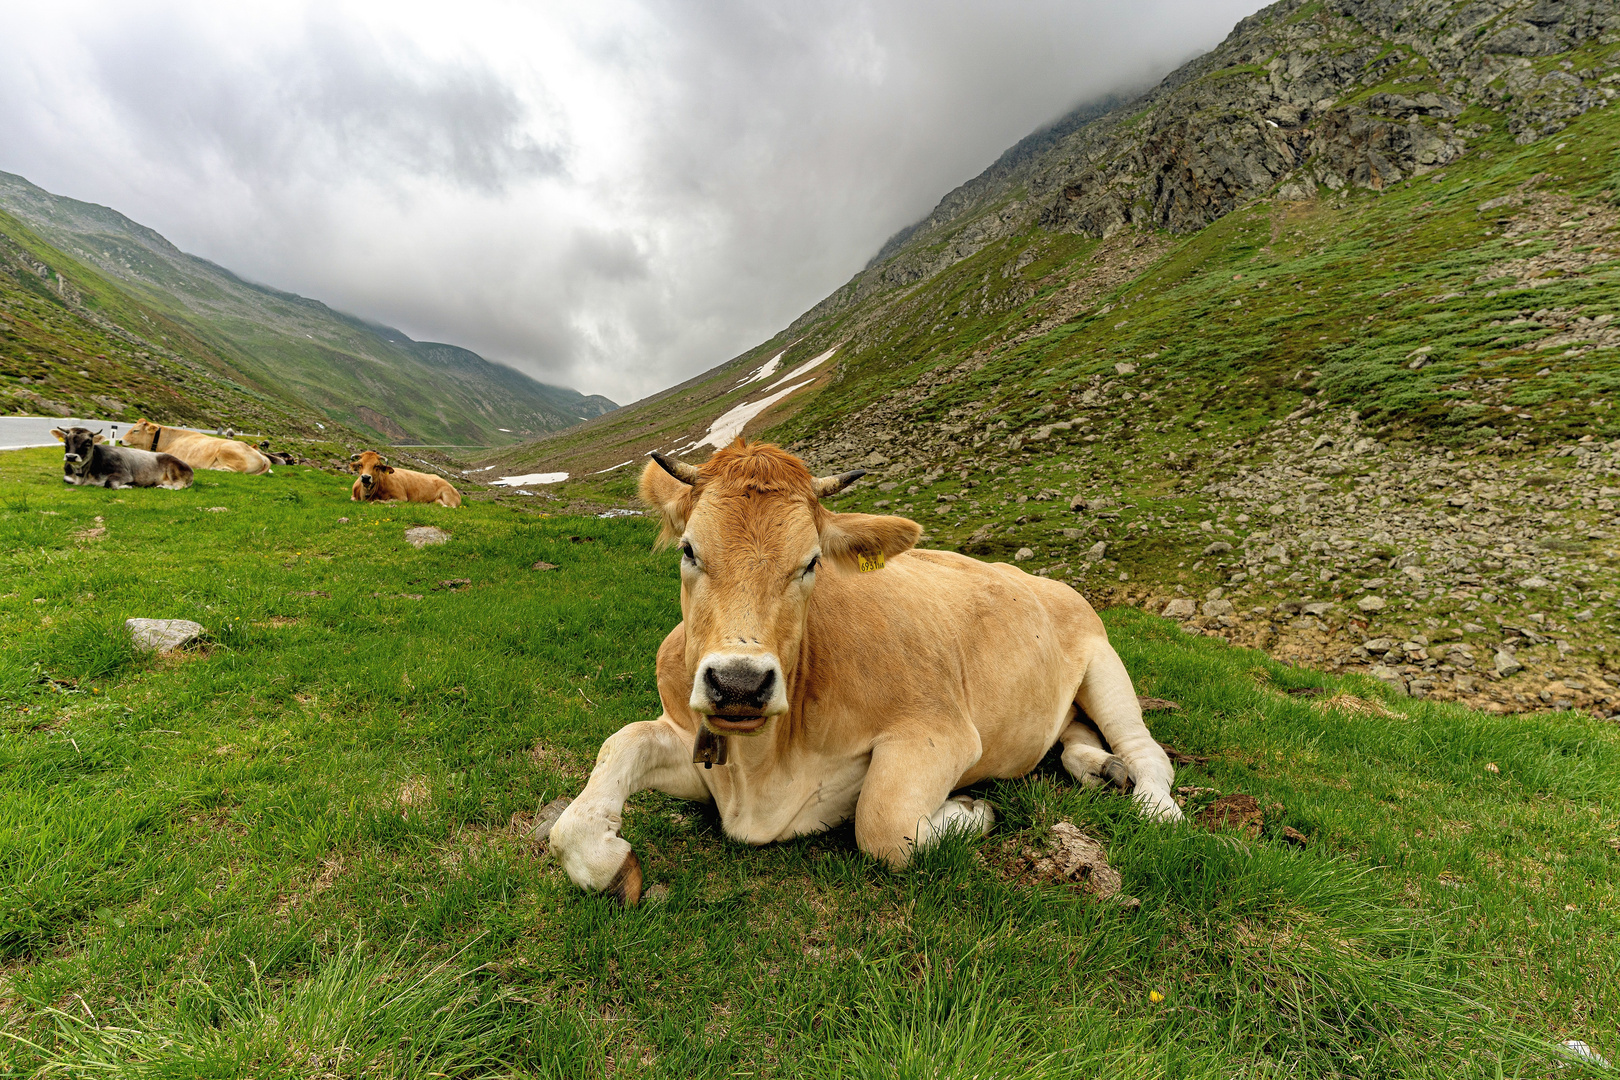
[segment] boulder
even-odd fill
[[[1387,607],[1387,601],[1380,596],[1369,594],[1359,598],[1356,602],[1358,609],[1364,612],[1373,612],[1380,611]]]
[[[1014,555],[1015,561],[1020,562],[1026,561],[1034,558],[1035,553],[1030,547],[1021,547]]]
[[[404,537],[405,541],[418,549],[428,546],[447,543],[451,538],[451,534],[435,526],[417,526],[404,530]]]
[[[1191,618],[1197,611],[1194,599],[1183,597],[1170,600],[1161,613],[1168,618]]]
[[[1231,601],[1224,599],[1215,599],[1205,602],[1202,606],[1202,613],[1207,617],[1229,616],[1235,614],[1235,609]]]
[[[193,621],[178,619],[159,619],[131,618],[126,620],[125,627],[130,634],[133,647],[139,652],[151,652],[166,653],[197,640],[206,631],[203,626]]]

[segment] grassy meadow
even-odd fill
[[[267,478],[203,472],[187,492],[66,488],[55,451],[0,456],[0,1076],[258,1077],[1129,1076],[1588,1076],[1613,1071],[1558,1057],[1557,1043],[1573,1037],[1620,1061],[1620,729],[1573,713],[1538,719],[1478,714],[1288,667],[1127,608],[1104,614],[1141,692],[1183,705],[1151,718],[1157,737],[1208,762],[1179,768],[1193,810],[1219,793],[1250,793],[1267,809],[1261,837],[1144,823],[1123,797],[1079,791],[1051,755],[1032,776],[983,786],[1001,818],[991,838],[948,843],[895,874],[859,854],[850,829],[756,850],[726,841],[708,810],[648,793],[631,800],[624,820],[652,892],[635,910],[578,892],[521,826],[547,800],[578,791],[600,740],[624,723],[657,715],[653,652],[679,617],[674,554],[651,554],[648,521],[550,516],[521,496],[441,507],[350,504],[345,478],[286,466]],[[1015,858],[1066,819],[1103,841],[1136,909],[1014,872]],[[161,659],[132,655],[121,623],[130,616],[192,618],[209,629],[203,645]],[[449,529],[450,543],[414,551],[401,537],[415,523]],[[1314,686],[1358,696],[1336,709]]]

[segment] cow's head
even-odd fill
[[[364,491],[368,493],[372,491],[379,475],[391,473],[395,470],[387,464],[387,459],[373,451],[370,450],[351,455],[350,464],[351,469],[358,473]]]
[[[817,573],[825,567],[840,573],[855,569],[863,556],[871,563],[911,549],[921,533],[920,526],[904,518],[828,511],[819,502],[864,474],[859,471],[815,479],[801,460],[770,444],[747,444],[740,438],[699,467],[655,455],[640,477],[640,497],[662,517],[658,546],[678,545],[681,551],[681,601],[686,632],[687,664],[694,677],[690,705],[716,733],[745,733],[759,730],[768,718],[789,711],[788,684],[795,671]]]
[[[93,446],[106,441],[101,432],[94,432],[82,427],[75,427],[65,430],[52,428],[50,433],[64,444],[64,463],[76,472],[80,472],[90,464]]]
[[[133,448],[151,450],[156,444],[161,431],[161,426],[152,422],[145,418],[140,418],[135,425],[126,430],[123,440],[124,444]]]

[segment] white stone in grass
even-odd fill
[[[404,535],[405,540],[417,549],[427,546],[447,543],[451,538],[451,534],[435,526],[417,526],[405,530]]]
[[[1495,668],[1499,676],[1506,677],[1523,670],[1523,665],[1510,653],[1504,650],[1496,653],[1494,659]]]
[[[1520,582],[1520,588],[1531,590],[1548,588],[1551,584],[1550,580],[1544,577],[1538,576],[1533,576]]]
[[[1191,618],[1197,611],[1194,599],[1182,597],[1170,600],[1162,612],[1163,616],[1169,618]]]
[[[1589,1044],[1579,1039],[1569,1039],[1560,1044],[1562,1048],[1570,1057],[1582,1062],[1604,1068],[1610,1067],[1610,1063],[1601,1055],[1591,1048]],[[1561,1062],[1558,1067],[1563,1067]]]
[[[1232,615],[1236,612],[1233,604],[1227,599],[1216,599],[1205,602],[1202,606],[1202,613],[1208,617],[1216,617],[1224,615]]]
[[[1030,547],[1022,547],[1014,554],[1014,560],[1018,562],[1027,561],[1034,558],[1035,553]]]
[[[204,633],[205,628],[196,622],[178,619],[159,619],[129,618],[124,625],[131,636],[132,645],[137,651],[166,653],[190,643]]]
[[[1370,594],[1360,598],[1356,601],[1356,605],[1362,612],[1373,612],[1383,610],[1387,605],[1387,601],[1379,596]]]

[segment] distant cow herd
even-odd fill
[[[117,489],[133,487],[186,488],[192,485],[196,468],[229,471],[269,476],[275,464],[294,464],[298,459],[292,454],[270,450],[267,440],[256,447],[233,438],[223,438],[187,429],[156,424],[142,417],[126,434],[120,447],[109,442],[103,432],[77,427],[50,431],[64,447],[64,483]],[[443,477],[388,465],[388,458],[370,450],[351,455],[349,466],[357,475],[351,490],[351,501],[379,502],[396,501],[431,503],[453,508],[461,506],[461,494]]]

